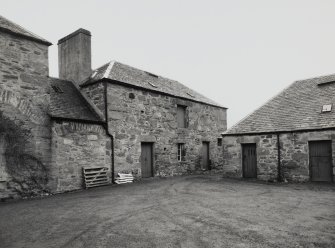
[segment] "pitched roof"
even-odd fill
[[[98,113],[95,112],[93,108],[85,98],[76,86],[72,82],[58,79],[54,78],[49,78],[51,87],[50,100],[50,108],[49,113],[51,117],[73,119],[78,120],[100,122],[102,120]]]
[[[265,104],[235,125],[226,131],[223,135],[230,135],[248,133],[279,132],[303,130],[309,130],[335,127],[335,74],[330,75],[303,80],[297,81],[292,84]],[[332,103],[333,107],[332,112],[321,112],[323,105],[327,105]]]
[[[28,39],[29,39],[45,44],[49,46],[53,44],[52,43],[33,33],[25,29],[19,25],[11,21],[0,15],[0,29],[1,31],[17,35],[22,36]]]
[[[108,79],[117,81],[133,87],[137,87],[170,95],[178,97],[185,98],[190,100],[207,104],[223,108],[222,106],[191,89],[182,84],[177,81],[162,77],[139,69],[121,63],[119,62],[113,61],[106,64],[95,70],[89,79],[80,86],[88,85],[102,80],[103,79]]]

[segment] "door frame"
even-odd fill
[[[202,149],[201,153],[202,151],[201,158],[202,156],[202,161],[204,161],[204,156],[203,158],[204,152],[203,150],[205,146],[203,145],[206,144],[207,146],[207,168],[203,168],[204,164],[203,166],[203,162],[201,165],[201,169],[204,170],[209,170],[211,169],[210,160],[210,141],[202,141]]]
[[[250,177],[245,177],[244,163],[243,154],[244,150],[244,146],[250,145],[254,145],[255,147],[256,166],[256,173],[255,177],[252,177],[253,178],[257,179],[258,177],[258,164],[257,157],[258,159],[257,154],[257,143],[253,142],[254,143],[241,143],[241,165],[242,165],[241,167],[242,171],[241,169],[242,178],[248,179],[252,178]]]
[[[308,159],[309,167],[308,165],[309,171],[309,181],[314,182],[321,182],[322,184],[322,181],[312,181],[312,173],[311,158],[310,147],[310,143],[325,142],[329,143],[330,144],[331,152],[331,159],[329,173],[330,171],[331,178],[330,182],[334,182],[334,178],[333,167],[334,167],[333,162],[333,153],[332,140],[309,140],[308,143]],[[327,183],[326,181],[323,182]]]
[[[151,145],[151,170],[152,172],[150,177],[154,177],[155,175],[155,168],[154,153],[155,149],[154,148],[155,142],[141,142],[141,155],[140,156],[141,160],[140,158],[141,164],[140,162],[141,166],[141,177],[143,177],[142,174],[142,144],[147,144]]]

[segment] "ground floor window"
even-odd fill
[[[186,153],[185,150],[185,144],[183,143],[178,143],[178,148],[177,157],[178,161],[185,161],[185,157]]]

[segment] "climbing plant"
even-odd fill
[[[33,137],[31,130],[27,127],[26,122],[14,117],[9,118],[0,111],[0,137],[4,138],[5,146],[5,150],[4,154],[6,163],[6,171],[10,176],[7,187],[22,196],[36,196],[48,192],[47,188],[48,178],[48,169],[34,153],[34,149],[32,141]]]

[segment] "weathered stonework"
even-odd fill
[[[109,167],[109,177],[110,179],[111,161],[111,141],[103,127],[98,125],[70,122],[53,122],[52,124],[52,178],[50,184],[50,188],[57,192],[61,192],[79,189],[83,188],[83,180],[82,167]]]
[[[49,86],[47,82],[48,68],[48,46],[26,39],[17,37],[14,35],[0,32],[0,135],[1,139],[0,144],[0,198],[10,198],[37,195],[49,192],[48,184],[50,167],[50,122],[48,114],[49,98]]]
[[[257,149],[257,178],[263,180],[276,181],[278,178],[278,163],[277,134],[266,134],[264,135],[225,136],[223,138],[223,171],[225,176],[234,177],[242,177],[242,144],[247,143],[256,143]],[[300,132],[280,134],[280,154],[281,176],[283,180],[298,182],[310,181],[309,160],[309,141],[326,140],[331,140],[333,149],[333,166],[335,165],[335,131],[318,131],[316,132]],[[333,174],[335,181],[335,167],[333,167]]]
[[[210,156],[212,168],[219,168],[222,164],[222,156],[221,147],[217,145],[217,140],[222,132],[226,130],[226,110],[224,109],[160,94],[114,84],[107,84],[108,120],[109,132],[114,135],[115,163],[115,172],[130,172],[139,177],[141,176],[141,142],[154,142],[154,174],[157,176],[168,176],[186,174],[200,169],[201,161],[201,154],[202,142],[206,141],[210,142]],[[177,104],[187,106],[188,128],[177,128]],[[177,162],[177,143],[184,143],[186,148],[186,158],[184,162]]]

